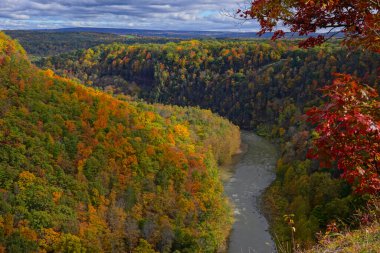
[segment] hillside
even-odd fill
[[[0,32],[0,238],[0,252],[169,252],[214,252],[225,247],[225,240],[231,224],[231,215],[218,174],[218,163],[226,162],[239,146],[239,129],[227,121],[207,111],[194,108],[183,108],[124,101],[61,77],[55,76],[53,72],[40,70],[29,63],[23,47]]]
[[[28,56],[33,60],[37,60],[41,57],[51,56],[81,49],[86,49],[103,44],[109,44],[117,42],[126,44],[145,43],[166,43],[172,41],[179,41],[176,39],[171,39],[151,37],[144,37],[144,38],[128,34],[121,35],[91,31],[62,32],[54,30],[43,31],[39,30],[6,30],[5,33],[14,39],[17,39],[23,47],[28,52]]]
[[[302,114],[305,108],[319,103],[320,94],[317,89],[331,82],[334,72],[351,73],[363,77],[365,82],[379,88],[379,55],[366,52],[355,52],[349,53],[337,43],[329,44],[318,48],[307,50],[299,49],[294,41],[283,41],[274,43],[266,41],[195,41],[161,44],[137,44],[132,46],[120,44],[105,45],[44,59],[39,64],[44,67],[51,68],[63,75],[77,78],[88,85],[102,88],[115,93],[125,93],[143,98],[152,102],[161,102],[166,104],[191,105],[210,109],[229,119],[243,128],[265,130],[278,138],[287,133],[279,128],[287,128],[295,123],[294,116]]]
[[[155,44],[130,46],[118,44],[97,47],[45,59],[39,63],[48,68],[52,68],[60,74],[77,78],[89,86],[94,86],[115,94],[123,93],[150,101],[181,105],[196,105],[219,113],[245,129],[253,129],[258,133],[277,140],[281,147],[281,157],[277,163],[276,180],[266,192],[263,201],[264,210],[270,220],[272,234],[277,238],[279,243],[289,243],[291,239],[291,231],[282,216],[293,213],[297,232],[295,236],[296,243],[303,247],[311,247],[316,241],[315,233],[325,230],[327,225],[334,220],[341,220],[349,224],[354,210],[361,208],[366,201],[366,197],[356,195],[348,183],[340,178],[340,173],[337,169],[329,170],[319,167],[318,162],[306,158],[307,151],[315,134],[311,125],[306,123],[303,116],[307,109],[322,104],[323,100],[319,89],[332,82],[335,72],[352,74],[361,78],[362,82],[379,90],[380,55],[363,51],[346,51],[337,42],[307,50],[296,47],[294,41],[269,42],[265,41],[192,41],[160,45]]]

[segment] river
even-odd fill
[[[260,198],[263,192],[271,183],[275,178],[275,166],[278,155],[276,147],[268,141],[250,132],[243,131],[241,135],[242,137],[242,142],[246,147],[244,153],[239,156],[233,166],[233,173],[231,177],[225,184],[225,191],[227,195],[231,200],[234,206],[234,210],[235,222],[230,236],[228,253],[267,253],[276,252],[274,243],[268,231],[268,223],[264,216],[260,213]]]

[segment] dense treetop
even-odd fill
[[[306,154],[316,136],[312,126],[305,123],[302,116],[310,107],[323,105],[327,98],[322,98],[322,93],[319,89],[326,84],[332,84],[337,72],[358,75],[366,83],[379,90],[379,55],[361,51],[348,51],[335,42],[310,49],[299,49],[294,41],[185,41],[178,43],[139,45],[132,46],[117,44],[96,47],[91,49],[44,59],[41,64],[67,76],[78,78],[88,85],[97,87],[111,93],[118,94],[122,93],[152,101],[182,105],[197,105],[217,112],[244,128],[255,129],[259,134],[277,138],[281,143],[282,156],[277,165],[277,178],[265,195],[265,206],[274,231],[281,242],[285,243],[290,240],[290,231],[283,219],[283,214],[295,214],[296,242],[303,247],[314,244],[316,232],[325,229],[329,222],[337,219],[348,220],[355,209],[360,207],[365,201],[365,197],[357,196],[347,181],[341,179],[341,172],[335,167],[331,170],[321,169],[316,162],[306,159]]]
[[[93,32],[66,32],[48,31],[14,30],[8,30],[4,32],[13,38],[18,40],[26,50],[33,61],[36,58],[55,55],[79,49],[87,49],[102,44],[110,44],[116,42],[128,44],[141,43],[166,43],[170,41],[178,41],[178,39],[172,39],[149,37],[140,37],[129,35],[120,35],[107,33]]]
[[[327,97],[323,97],[320,88],[327,84],[333,84],[336,72],[355,75],[375,90],[379,90],[379,54],[363,51],[350,51],[333,42],[307,50],[298,48],[295,41],[280,41],[272,42],[256,40],[238,41],[198,41],[194,40],[163,44],[138,44],[132,45],[118,44],[102,45],[86,50],[81,50],[44,59],[39,64],[67,77],[75,77],[87,85],[92,86],[124,99],[127,95],[131,96],[137,101],[141,98],[153,102],[182,105],[196,105],[219,113],[227,117],[244,128],[255,129],[259,134],[277,138],[281,146],[281,158],[278,162],[276,171],[277,179],[265,194],[265,207],[270,219],[272,228],[281,243],[289,243],[291,234],[288,226],[284,221],[283,214],[295,214],[294,220],[296,229],[295,239],[297,244],[304,247],[311,246],[315,241],[316,232],[328,228],[328,224],[334,220],[349,221],[349,225],[357,225],[351,221],[355,209],[363,208],[368,196],[355,194],[359,181],[344,180],[343,173],[347,167],[338,166],[334,163],[329,166],[319,167],[318,162],[306,159],[307,151],[322,134],[314,129],[314,124],[306,124],[302,115],[312,107],[317,107],[321,113],[327,101],[334,101]],[[188,126],[189,134],[182,127],[175,126],[176,133],[188,136],[200,146],[212,146],[224,151],[211,150],[215,159],[222,162],[234,148],[224,146],[219,136],[228,136],[222,129],[230,129],[217,123],[219,130],[213,128],[209,131],[209,122],[216,119],[209,112],[158,105],[150,106],[140,102],[128,102],[130,106],[139,105],[139,109],[156,112],[171,123],[176,122],[183,126]],[[365,138],[375,139],[364,131],[361,135],[365,147],[375,148]],[[374,161],[365,152],[356,155],[357,161],[363,158]],[[357,114],[374,118],[379,117],[365,110]],[[350,117],[351,123],[360,124],[361,117]],[[335,111],[339,112],[342,107],[337,106]],[[342,137],[342,147],[347,144]],[[156,249],[155,244],[150,245],[144,245]],[[186,120],[191,113],[193,120]],[[324,120],[318,120],[320,124],[324,124]],[[353,173],[362,171],[353,169]],[[365,164],[361,169],[368,169]],[[340,134],[339,128],[335,133]]]
[[[332,81],[334,72],[352,73],[363,77],[363,81],[379,88],[378,72],[380,57],[367,52],[355,52],[349,53],[337,43],[327,44],[321,47],[307,50],[299,49],[294,41],[284,41],[273,43],[265,41],[184,41],[179,43],[136,45],[110,44],[48,58],[39,62],[42,66],[54,69],[58,73],[66,76],[78,78],[86,84],[97,87],[116,94],[122,93],[140,97],[152,102],[162,102],[167,104],[188,105],[197,105],[219,113],[245,128],[253,128],[281,121],[280,125],[287,126],[293,112],[302,113],[304,107],[318,102],[317,94],[321,94],[317,89]]]
[[[0,220],[0,251],[19,252],[149,252],[213,252],[223,247],[231,222],[231,217],[218,174],[218,164],[226,161],[239,146],[239,129],[227,121],[207,111],[195,108],[183,108],[124,101],[69,80],[54,75],[52,71],[42,71],[30,64],[24,51],[19,44],[0,33]]]

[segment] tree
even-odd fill
[[[136,247],[133,251],[133,253],[155,253],[157,252],[153,249],[152,245],[148,244],[150,243],[143,239],[140,239],[140,241],[138,247]]]
[[[300,42],[300,47],[310,47],[321,44],[340,31],[345,34],[345,41],[347,45],[356,46],[360,45],[373,51],[380,52],[380,0],[276,0],[253,0],[251,4],[245,9],[238,9],[237,14],[244,19],[256,19],[259,23],[261,28],[259,35],[269,32],[274,32],[272,39],[284,37],[285,33],[282,27],[288,28],[292,32],[297,33],[302,36],[321,30],[330,32],[327,38],[325,35],[319,35],[315,37],[310,37]]]
[[[316,148],[309,153],[309,157],[314,158],[318,158],[321,162],[321,167],[330,168],[336,164],[337,168],[342,172],[341,177],[348,181],[354,187],[356,192],[361,193],[370,193],[375,194],[380,192],[380,107],[379,96],[375,89],[358,84],[356,80],[349,75],[339,74],[332,84],[322,89],[329,101],[319,108],[312,108],[307,113],[309,122],[317,125],[315,130],[318,136],[314,140],[314,145]]]

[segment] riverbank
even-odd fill
[[[233,176],[236,170],[236,166],[239,162],[242,157],[246,153],[248,149],[248,145],[245,143],[241,142],[239,150],[232,156],[231,161],[224,165],[220,166],[220,170],[219,172],[222,183],[225,185]]]

